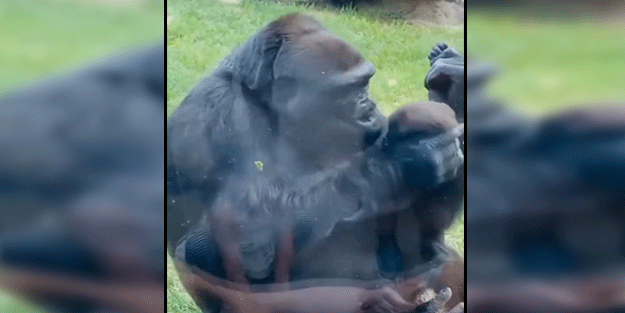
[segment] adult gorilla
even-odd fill
[[[125,312],[161,312],[164,299],[164,243],[162,239],[164,216],[162,209],[163,189],[164,52],[162,44],[135,50],[60,77],[54,78],[20,89],[0,98],[0,205],[2,212],[0,223],[0,286],[36,302],[55,312],[99,312],[106,310]]]
[[[405,140],[400,154],[381,150],[387,122],[367,95],[368,83],[376,70],[354,48],[331,33],[313,18],[299,14],[291,14],[274,21],[225,59],[214,72],[193,89],[169,120],[167,136],[168,244],[180,270],[189,265],[200,267],[185,255],[190,251],[185,245],[189,233],[198,228],[211,228],[203,215],[211,208],[218,193],[234,179],[241,179],[259,171],[258,164],[270,171],[290,176],[298,190],[313,199],[324,199],[306,206],[316,220],[308,248],[297,252],[293,280],[313,278],[340,278],[366,280],[380,279],[376,264],[374,227],[357,222],[374,215],[378,210],[401,209],[405,197],[413,199],[415,195],[393,194],[403,184],[425,189],[453,179],[463,156],[457,147],[456,134],[442,134],[428,143]],[[184,269],[181,274],[188,291],[195,293],[198,281]],[[376,304],[388,309],[402,306],[386,293]],[[326,287],[330,295],[338,287]],[[341,307],[342,303],[328,302]]]

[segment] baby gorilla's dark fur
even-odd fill
[[[433,259],[436,254],[437,247],[443,240],[443,233],[451,224],[461,210],[464,192],[464,176],[462,170],[455,179],[433,189],[425,195],[412,200],[408,210],[390,214],[378,218],[379,260],[381,270],[390,278],[403,272],[415,263],[427,262]],[[388,149],[398,149],[398,144],[408,140],[421,140],[459,127],[454,111],[447,104],[435,102],[421,102],[407,105],[397,110],[389,119],[389,131],[387,135]],[[454,305],[462,299],[462,291],[454,287]],[[412,247],[409,254],[406,248],[415,242],[419,247]],[[461,283],[456,282],[454,286],[463,284],[464,278]],[[411,219],[414,223],[410,224]]]
[[[281,176],[267,177],[260,175],[251,179],[237,180],[236,187],[229,187],[219,196],[212,209],[207,212],[206,227],[197,228],[189,237],[186,246],[186,259],[188,263],[216,276],[231,281],[246,284],[288,283],[293,255],[307,240],[310,234],[311,220],[305,211],[298,209],[288,191],[291,181]]]

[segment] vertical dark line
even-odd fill
[[[167,173],[166,169],[167,163],[167,116],[167,76],[167,5],[167,1],[165,0],[163,3],[165,13],[163,22],[164,28],[163,36],[164,46],[164,80],[165,84],[164,93],[164,121],[163,119],[164,126],[163,130],[164,142],[163,152],[164,156],[164,169],[163,173],[164,173],[163,181],[165,194],[167,191]],[[164,292],[167,293],[167,264],[168,248],[167,239],[167,209],[166,196],[164,193],[163,198],[163,212],[164,216],[163,220],[164,224],[163,226],[164,246],[165,244],[164,253],[164,260],[163,264],[165,267],[163,271],[164,279],[163,278],[164,286]],[[167,298],[165,293],[163,308],[163,312],[166,312],[167,308]]]
[[[468,94],[467,89],[467,73],[468,64],[467,56],[469,52],[468,49],[467,22],[467,0],[465,0],[464,3],[464,69],[465,67],[464,76],[464,97],[465,101],[464,106],[464,114],[465,118],[464,121],[465,125],[464,140],[465,166],[464,164],[464,214],[465,215],[464,222],[464,289],[465,311],[466,313],[468,287],[467,280],[467,239],[468,224],[467,203],[467,192],[468,188],[467,181],[467,152],[467,133],[468,129],[467,126],[468,118],[467,107],[468,107],[467,98]]]

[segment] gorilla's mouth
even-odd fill
[[[362,125],[363,126],[371,126],[374,124],[375,120],[375,116],[372,114],[368,114],[363,116],[359,119],[358,118],[358,123]]]
[[[357,119],[357,123],[364,127],[365,127],[369,128],[373,126],[376,121],[375,106],[369,104],[365,106],[360,110],[359,118]]]

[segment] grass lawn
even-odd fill
[[[424,78],[429,68],[427,57],[433,45],[438,42],[445,42],[463,52],[464,43],[463,28],[435,27],[419,27],[405,22],[391,21],[368,14],[324,8],[306,7],[287,4],[252,1],[245,1],[239,4],[226,4],[214,1],[190,0],[169,0],[167,4],[168,25],[167,42],[168,46],[167,99],[168,114],[172,112],[200,79],[206,76],[223,57],[273,19],[292,12],[303,12],[315,16],[335,33],[357,47],[365,57],[376,66],[377,72],[371,82],[370,92],[384,113],[389,114],[399,106],[415,100],[427,99],[427,93],[423,85]],[[199,312],[181,286],[172,265],[168,260],[168,312]],[[462,218],[448,233],[449,243],[464,252],[464,219]]]
[[[152,42],[163,38],[164,11],[162,1],[154,1],[144,4],[117,6],[113,7],[102,4],[93,4],[83,0],[22,0],[18,1],[0,1],[0,95],[33,79],[38,79],[44,76],[78,66],[97,58],[137,44]],[[24,313],[39,312],[36,308],[26,303],[0,291],[0,312],[13,313]]]
[[[495,13],[470,13],[467,20],[467,44],[470,55],[488,61],[492,61],[501,68],[501,73],[493,82],[492,93],[503,98],[533,114],[549,112],[567,105],[592,104],[602,101],[619,101],[625,104],[625,23],[612,20],[603,24],[585,21],[569,22],[536,19],[532,21],[516,17],[512,14],[499,11]]]
[[[163,2],[152,0],[142,4],[112,6],[101,3],[94,4],[84,0],[21,0],[19,1],[0,1],[0,36],[2,42],[0,46],[0,94],[18,85],[59,71],[73,68],[102,56],[139,44],[153,42],[163,38],[164,10]]]

